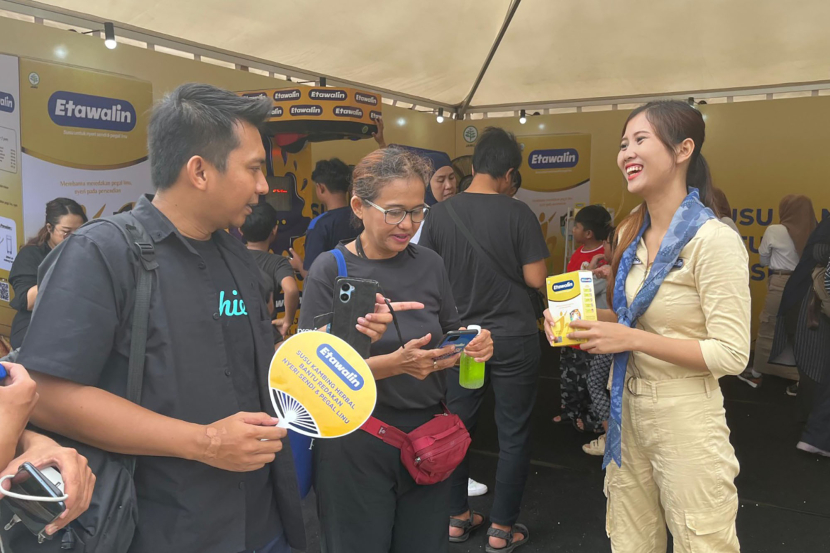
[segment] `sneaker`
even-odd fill
[[[482,483],[480,483],[470,478],[468,480],[468,496],[473,497],[485,495],[488,491],[488,486]]]
[[[582,448],[584,452],[590,455],[597,456],[603,456],[605,452],[606,440],[606,436],[607,435],[603,434],[588,444],[583,445]]]
[[[786,387],[786,394],[789,396],[793,397],[797,396],[798,388],[798,384],[797,382],[793,384]]]
[[[738,379],[744,382],[753,388],[758,388],[761,384],[763,375],[751,369],[747,369],[742,373],[737,376]]]
[[[830,452],[822,450],[811,445],[805,442],[801,441],[797,444],[796,448],[802,451],[827,457],[830,457]]]

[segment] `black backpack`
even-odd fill
[[[89,509],[51,539],[42,543],[22,524],[11,524],[12,513],[0,503],[0,537],[7,553],[48,553],[71,550],[77,553],[126,553],[133,539],[139,515],[133,477],[136,457],[112,453],[60,436],[47,434],[63,446],[74,448],[88,459],[90,468],[97,478]],[[90,221],[87,225],[111,224],[119,230],[135,253],[136,293],[132,322],[132,335],[129,362],[126,399],[140,405],[143,377],[153,271],[158,267],[153,244],[142,225],[130,212]],[[54,263],[62,250],[59,246],[49,254],[41,265],[44,272]],[[17,359],[19,348],[1,360],[13,362]]]

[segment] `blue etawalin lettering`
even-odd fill
[[[318,357],[334,370],[337,375],[353,390],[358,390],[362,388],[364,384],[364,379],[348,362],[329,345],[325,344],[318,347],[317,352]]]

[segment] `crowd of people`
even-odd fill
[[[465,456],[445,480],[418,484],[395,448],[365,431],[313,442],[313,476],[323,551],[330,553],[441,552],[486,528],[485,551],[510,553],[531,540],[531,530],[519,520],[530,464],[530,422],[538,391],[540,360],[539,319],[551,344],[553,317],[539,299],[547,274],[548,247],[536,216],[525,203],[512,199],[521,186],[522,151],[514,135],[500,128],[486,128],[474,148],[471,177],[456,174],[448,157],[385,144],[380,127],[377,148],[352,169],[338,159],[319,161],[311,177],[326,211],[309,224],[304,258],[292,250],[291,260],[268,251],[279,229],[276,210],[259,199],[267,193],[260,130],[272,107],[267,98],[246,98],[208,85],[180,86],[157,105],[149,123],[149,154],[155,195],[141,198],[126,216],[138,238],[134,242],[102,220],[87,225],[82,207],[62,197],[47,204],[45,227],[19,252],[9,277],[15,293],[12,345],[19,349],[3,366],[8,374],[0,387],[0,475],[14,474],[22,463],[58,466],[66,485],[66,511],[44,529],[68,549],[93,552],[102,538],[102,515],[114,494],[124,498],[117,528],[129,552],[285,553],[305,549],[306,539],[292,449],[269,398],[267,378],[271,357],[289,333],[299,307],[298,279],[304,280],[298,330],[318,330],[315,318],[329,312],[337,276],[374,279],[382,289],[373,310],[353,322],[372,342],[367,363],[377,383],[375,418],[406,433],[445,413],[455,414],[474,433],[488,389],[493,391],[499,452],[490,513],[472,511],[467,497],[477,490]],[[580,346],[560,348],[561,413],[553,420],[599,436],[583,447],[586,453],[605,457],[606,530],[614,552],[665,552],[670,530],[676,551],[739,552],[736,530],[738,462],[730,442],[719,378],[734,374],[755,387],[770,373],[797,380],[807,426],[797,448],[815,454],[830,454],[830,218],[816,225],[812,203],[802,195],[782,198],[779,225],[769,226],[759,250],[772,275],[750,370],[749,259],[722,191],[715,189],[702,151],[706,129],[701,113],[682,101],[652,102],[633,111],[623,127],[617,163],[630,191],[644,201],[615,228],[610,213],[598,204],[578,211],[572,232],[577,248],[565,271],[593,271],[599,320],[570,322]],[[486,366],[484,386],[473,390],[459,385],[459,355],[438,346],[444,333],[473,326],[482,329],[463,353]],[[15,540],[15,551],[36,551],[34,537],[5,529],[0,538]],[[141,339],[143,377],[134,379],[136,342]],[[275,298],[284,295],[284,316],[278,319]],[[239,227],[243,241],[224,230]]]

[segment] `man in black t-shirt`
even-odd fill
[[[260,270],[263,283],[263,295],[276,328],[275,343],[286,337],[294,321],[299,302],[299,289],[289,260],[283,256],[270,253],[270,245],[276,237],[278,226],[278,213],[270,204],[261,202],[252,208],[252,212],[240,229],[249,251],[253,256]],[[276,319],[275,301],[280,294],[284,294],[284,318]]]
[[[268,393],[267,373],[274,352],[272,326],[262,298],[258,268],[242,243],[222,229],[241,226],[259,197],[269,190],[261,169],[265,154],[259,130],[273,108],[271,100],[246,98],[208,85],[188,84],[178,88],[157,105],[149,123],[148,138],[152,180],[157,192],[153,199],[141,198],[132,213],[152,241],[158,267],[153,271],[141,402],[139,406],[125,399],[136,289],[136,255],[122,235],[105,222],[83,227],[51,252],[39,287],[37,304],[19,359],[37,381],[40,398],[31,420],[41,428],[111,452],[136,456],[135,484],[139,518],[129,553],[173,551],[180,553],[284,553],[305,548],[305,537],[292,455],[285,430],[279,427]]]
[[[490,545],[495,548],[505,547],[504,532],[512,533],[515,543],[528,538],[527,528],[517,524],[530,459],[530,417],[535,403],[540,353],[538,329],[528,288],[543,288],[546,276],[545,260],[549,252],[537,218],[526,204],[512,199],[506,193],[515,185],[514,176],[522,162],[521,151],[513,135],[497,128],[488,128],[482,135],[473,154],[473,181],[465,192],[433,206],[425,222],[419,244],[437,251],[443,257],[463,326],[474,324],[491,330],[494,343],[494,356],[486,365],[486,385],[476,391],[460,387],[458,368],[448,374],[448,408],[462,418],[469,429],[474,430],[484,393],[491,382],[496,395],[495,412],[500,448],[493,507],[491,513]],[[451,513],[453,518],[480,524],[478,516],[472,518],[467,499],[468,467],[466,459],[453,474]],[[447,205],[452,205],[459,218],[487,255],[486,260],[479,255],[450,216]],[[463,528],[452,527],[449,536],[459,536]]]

